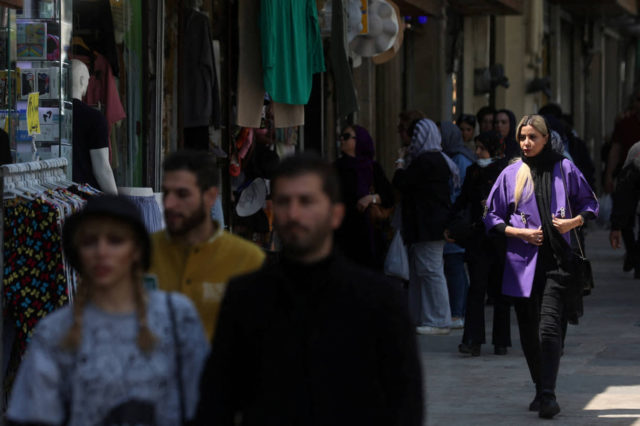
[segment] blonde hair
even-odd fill
[[[523,161],[518,170],[516,176],[516,180],[514,194],[515,208],[516,210],[520,201],[529,199],[532,195],[534,191],[533,179],[531,173],[530,167]],[[549,130],[545,119],[539,115],[525,115],[518,124],[516,132],[516,139],[519,144],[522,127],[530,125],[544,136],[548,138],[549,134]]]
[[[152,351],[155,346],[157,339],[149,327],[147,317],[147,299],[143,284],[143,268],[139,261],[135,261],[132,266],[132,278],[134,285],[134,300],[138,324],[137,345],[141,351],[147,354]],[[91,298],[92,289],[90,283],[84,276],[84,271],[79,271],[80,274],[77,292],[73,306],[73,322],[68,332],[62,340],[61,345],[64,349],[71,350],[77,350],[80,344],[82,339],[83,317],[84,309]],[[76,246],[83,231],[83,224],[75,234],[74,243]],[[129,229],[129,237],[136,241],[133,229]]]

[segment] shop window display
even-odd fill
[[[14,9],[2,8],[2,24],[0,42],[0,125],[9,142],[11,162],[19,163],[50,158],[65,157],[71,165],[72,119],[72,105],[70,95],[70,63],[67,55],[72,25],[70,4],[56,0],[24,0],[22,8]],[[37,93],[37,103],[32,110],[33,114],[29,115],[27,109],[31,95]],[[37,129],[34,133],[29,130],[29,122],[33,129]],[[32,125],[37,116],[37,126]],[[67,170],[71,175],[71,166]]]

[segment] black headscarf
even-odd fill
[[[555,269],[559,266],[566,271],[569,271],[571,267],[571,258],[570,260],[571,249],[569,245],[556,228],[553,226],[551,214],[551,199],[553,188],[553,171],[556,164],[561,161],[564,157],[552,150],[551,143],[548,141],[541,152],[536,157],[527,157],[522,153],[521,157],[523,162],[530,167],[534,186],[534,192],[541,220],[544,237],[540,252],[542,258],[538,260],[543,262],[545,270],[548,271]]]
[[[507,159],[511,159],[517,156],[520,150],[519,148],[519,144],[516,139],[516,129],[517,125],[516,118],[514,114],[511,110],[505,109],[501,109],[496,112],[494,116],[494,120],[498,120],[497,119],[498,114],[503,113],[507,115],[509,119],[509,123],[510,127],[508,135],[502,140],[504,154]]]

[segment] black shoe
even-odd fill
[[[542,390],[540,386],[536,385],[536,393],[534,398],[530,404],[529,407],[529,411],[533,411],[533,412],[541,410],[540,409],[540,404],[542,396]]]
[[[480,346],[479,344],[471,344],[461,343],[458,347],[459,352],[465,354],[469,354],[472,356],[479,356],[481,351]]]
[[[552,418],[561,411],[554,394],[543,393],[540,401],[539,416],[541,418],[551,419]]]
[[[507,353],[507,347],[505,346],[501,346],[495,345],[494,348],[494,354],[497,355],[506,355]]]
[[[634,279],[640,279],[640,267],[638,266],[636,266],[634,272]]]

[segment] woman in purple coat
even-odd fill
[[[598,202],[592,190],[581,173],[569,160],[552,151],[549,139],[550,129],[542,116],[529,114],[520,121],[516,133],[521,151],[521,158],[505,168],[496,181],[487,200],[484,221],[487,231],[503,233],[507,236],[505,265],[503,279],[503,294],[512,297],[519,325],[521,343],[536,390],[536,395],[528,409],[538,411],[540,417],[551,418],[561,411],[554,394],[562,346],[562,319],[578,315],[582,292],[581,284],[572,279],[574,270],[570,242],[570,231],[598,214]]]

